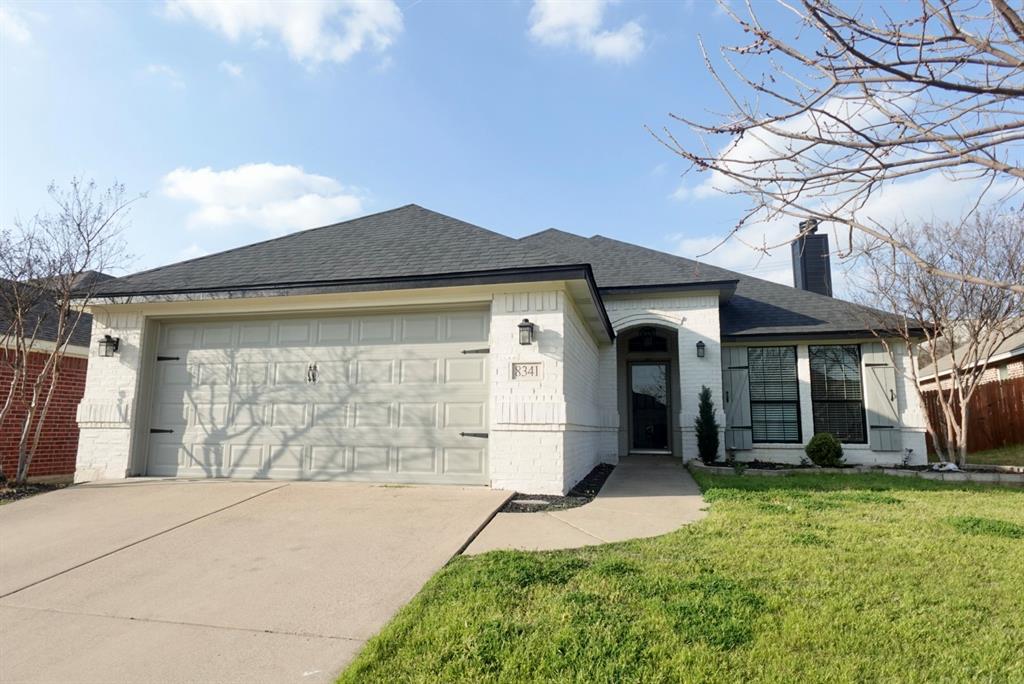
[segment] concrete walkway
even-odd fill
[[[695,481],[676,458],[650,456],[631,456],[620,461],[595,499],[584,506],[561,511],[529,513],[499,513],[466,549],[465,554],[477,554],[498,549],[545,550],[571,548],[662,535],[706,516],[705,502]]]

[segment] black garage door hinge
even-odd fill
[[[470,437],[487,439],[489,437],[489,433],[483,432],[479,433],[471,432],[459,432],[460,436],[465,437]]]
[[[472,349],[462,350],[461,354],[488,354],[490,350],[487,348],[479,348],[477,349]]]

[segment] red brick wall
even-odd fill
[[[84,394],[87,365],[87,359],[67,356],[63,360],[60,382],[56,390],[47,415],[41,439],[29,469],[29,477],[49,477],[61,475],[74,475],[79,433],[76,421],[76,409]],[[24,408],[16,403],[11,412],[0,427],[0,457],[4,474],[11,479],[15,475],[17,464],[17,445],[21,423],[25,414]],[[0,362],[0,392],[5,399],[12,372],[6,364]],[[30,372],[35,376],[45,363],[46,355],[42,353],[33,353],[30,357]],[[0,354],[12,353],[0,349]]]

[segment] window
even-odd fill
[[[659,353],[668,352],[668,340],[666,336],[658,333],[654,328],[648,327],[640,329],[635,336],[630,339],[628,343],[628,351],[631,353]]]
[[[795,347],[750,347],[748,351],[748,369],[750,396],[752,441],[764,443],[801,443],[799,396]]]
[[[841,441],[848,443],[863,443],[867,442],[861,371],[861,363],[859,345],[836,345],[832,346],[809,346],[814,433],[829,432]]]

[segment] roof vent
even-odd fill
[[[818,222],[816,218],[799,223],[800,235],[792,244],[792,256],[794,283],[796,288],[818,293],[832,297],[832,285],[828,238],[827,234],[817,234]]]

